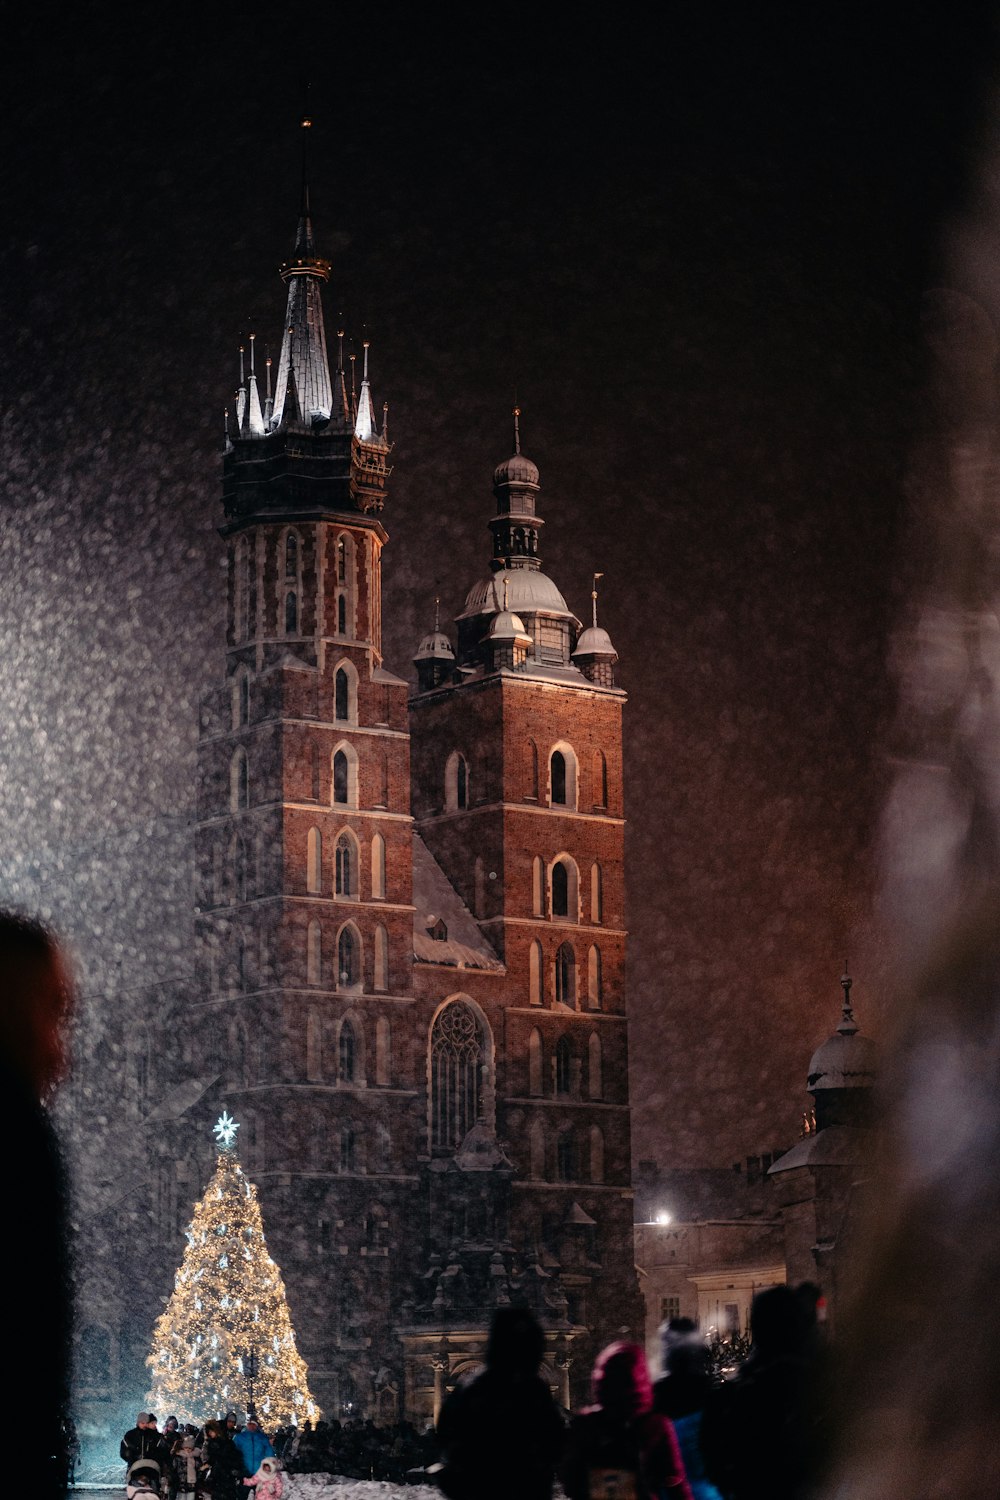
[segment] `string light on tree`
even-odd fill
[[[213,1129],[219,1148],[216,1170],[186,1232],[187,1244],[170,1301],[154,1329],[152,1349],[148,1358],[152,1387],[146,1401],[151,1410],[168,1409],[184,1421],[200,1422],[236,1407],[245,1387],[243,1358],[248,1348],[257,1351],[254,1402],[263,1419],[271,1424],[314,1422],[322,1415],[308,1389],[308,1371],[297,1349],[280,1270],[268,1253],[255,1189],[242,1170],[234,1148],[239,1124],[224,1111]]]

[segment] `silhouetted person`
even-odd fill
[[[64,1494],[67,1474],[65,1425],[69,1402],[72,1303],[65,1178],[59,1147],[45,1107],[46,1100],[65,1072],[65,1028],[71,1001],[71,985],[54,937],[38,921],[0,910],[0,1138],[6,1142],[4,1192],[12,1219],[5,1240],[5,1279],[14,1292],[5,1299],[4,1336],[24,1401],[19,1403],[17,1441],[10,1445],[6,1473],[14,1490],[49,1500]]]
[[[789,1286],[776,1286],[756,1294],[751,1309],[751,1351],[736,1377],[715,1391],[706,1407],[702,1427],[702,1443],[708,1474],[727,1500],[802,1500],[814,1492],[822,1457],[823,1413],[814,1346],[800,1300]]]
[[[639,1345],[617,1341],[601,1351],[593,1371],[594,1404],[573,1417],[560,1477],[569,1500],[603,1500],[610,1496],[634,1497],[638,1500],[692,1500],[672,1422],[653,1410],[653,1393],[644,1351]]]
[[[438,1481],[448,1500],[511,1500],[550,1500],[556,1465],[564,1444],[565,1428],[550,1391],[539,1372],[544,1350],[544,1333],[529,1309],[506,1307],[494,1313],[482,1371],[459,1385],[442,1406],[437,1428],[444,1464]]]
[[[710,1353],[691,1319],[674,1319],[661,1330],[665,1373],[653,1386],[654,1409],[673,1423],[686,1473],[694,1500],[719,1500],[719,1491],[707,1476],[701,1446],[702,1413],[714,1390]]]

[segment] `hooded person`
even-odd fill
[[[686,1500],[692,1500],[674,1428],[668,1419],[653,1410],[653,1392],[644,1350],[637,1345],[619,1340],[605,1348],[596,1361],[593,1374],[594,1403],[576,1415],[571,1424],[566,1455],[561,1468],[561,1480],[569,1500]]]
[[[264,1457],[255,1473],[243,1481],[244,1485],[254,1487],[258,1500],[281,1500],[284,1488],[280,1462],[273,1454]]]
[[[245,1475],[253,1476],[261,1466],[262,1460],[275,1457],[275,1450],[270,1440],[262,1430],[256,1416],[250,1413],[244,1428],[236,1433],[233,1440],[242,1460]]]
[[[485,1352],[485,1367],[470,1379],[461,1381],[443,1405],[436,1429],[444,1461],[436,1482],[449,1500],[507,1500],[514,1494],[521,1500],[550,1500],[557,1462],[566,1437],[563,1422],[547,1384],[539,1374],[544,1348],[544,1332],[527,1308],[505,1307],[495,1312]]]

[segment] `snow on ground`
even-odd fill
[[[441,1500],[441,1492],[433,1486],[400,1484],[379,1480],[357,1480],[334,1474],[310,1474],[283,1474],[286,1500]],[[85,1481],[74,1488],[84,1492],[97,1489],[107,1492],[119,1491],[124,1498],[124,1484],[120,1465],[115,1465],[114,1469],[86,1475]]]

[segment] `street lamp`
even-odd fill
[[[242,1370],[247,1386],[248,1397],[247,1402],[247,1410],[248,1418],[253,1417],[256,1421],[256,1413],[254,1405],[254,1383],[258,1375],[259,1365],[255,1349],[251,1348],[242,1357]]]

